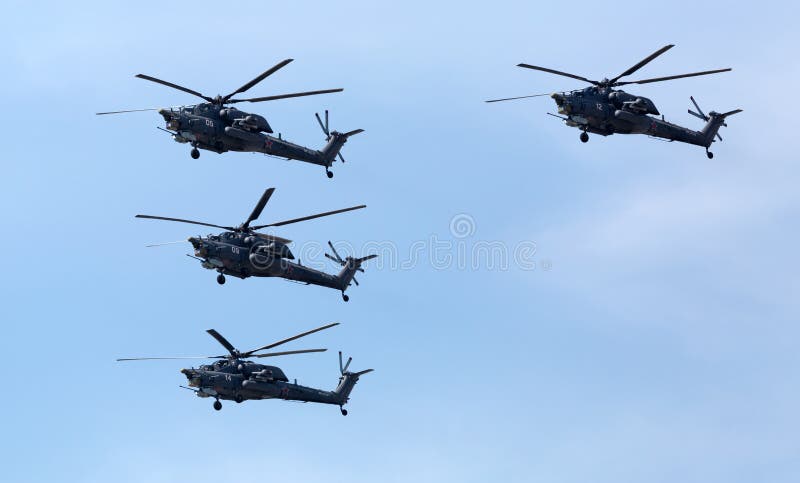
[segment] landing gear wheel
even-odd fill
[[[580,136],[580,140],[583,144],[584,143],[588,142],[589,138],[588,134],[586,132],[582,132]]]
[[[329,179],[332,178],[333,178],[334,175],[333,172],[326,170],[326,174]]]
[[[706,152],[708,159],[713,159],[714,156],[713,152],[708,151]]]
[[[200,157],[200,153],[198,149],[197,148],[193,148],[190,153],[190,154],[193,159],[197,159]]]
[[[346,409],[340,407],[341,414],[344,416],[347,416],[348,412]]]
[[[345,302],[348,302],[349,300],[349,296],[345,294],[342,294],[342,297]]]
[[[222,409],[222,405],[220,401],[218,400],[213,403],[213,408],[217,411],[221,410]]]
[[[217,277],[217,283],[221,285],[224,285],[226,281],[226,279],[224,275],[223,274],[219,274]]]
[[[243,403],[244,399],[241,395],[236,395],[234,399],[237,404]]]

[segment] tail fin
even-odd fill
[[[364,131],[363,129],[358,129],[344,133],[329,130],[329,113],[326,109],[324,124],[318,113],[314,114],[322,130],[326,136],[328,142],[325,147],[321,150],[322,155],[327,167],[331,166],[337,156],[338,156],[342,163],[346,162],[340,152],[342,147],[346,143],[348,138]]]
[[[702,110],[692,96],[691,100],[698,112],[694,112],[689,108],[688,113],[707,122],[704,128],[700,131],[703,136],[706,148],[708,148],[714,140],[715,136],[722,142],[722,138],[718,132],[721,126],[727,126],[725,119],[729,116],[742,112],[742,109],[737,109],[723,113],[718,113],[712,110],[707,116]]]
[[[373,369],[369,369],[353,373],[348,371],[349,366],[352,361],[352,357],[348,358],[347,364],[342,365],[342,354],[340,350],[339,355],[339,362],[341,375],[338,386],[334,391],[338,398],[340,407],[348,402],[350,394],[361,376],[373,371]]]
[[[342,293],[350,286],[351,282],[356,284],[358,287],[359,283],[355,278],[356,271],[364,272],[364,269],[360,266],[367,261],[376,258],[376,254],[370,255],[360,258],[347,257],[342,259],[330,241],[327,242],[333,253],[333,255],[325,253],[325,256],[331,260],[343,266],[343,268],[337,276],[340,282]]]

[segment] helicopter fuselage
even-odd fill
[[[344,291],[351,282],[345,273],[351,270],[347,267],[338,275],[328,274],[291,261],[294,257],[284,240],[251,233],[224,232],[218,235],[209,235],[205,237],[193,237],[189,239],[194,248],[196,257],[202,259],[202,267],[215,270],[224,275],[229,275],[243,279],[250,277],[278,277],[303,283],[317,285]]]
[[[559,114],[563,115],[566,124],[584,131],[605,136],[616,134],[644,134],[669,140],[692,144],[708,148],[723,120],[711,119],[704,130],[696,131],[668,122],[662,118],[654,117],[660,114],[654,103],[650,99],[607,87],[590,86],[584,89],[551,94],[557,105]]]
[[[280,368],[236,359],[218,361],[213,364],[180,370],[186,377],[190,388],[194,389],[198,397],[208,397],[239,402],[246,400],[281,399],[339,405],[346,404],[347,398],[333,391],[326,391],[291,383]]]
[[[166,123],[166,130],[170,132],[175,142],[188,143],[197,148],[220,153],[228,151],[253,152],[302,161],[329,168],[346,140],[346,136],[334,131],[329,138],[327,145],[320,150],[313,150],[287,141],[279,137],[271,136],[273,130],[265,118],[261,115],[244,112],[234,108],[211,103],[204,103],[191,106],[159,110]]]

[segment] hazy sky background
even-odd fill
[[[800,207],[795,88],[800,77],[795,2],[613,2],[127,2],[10,2],[6,3],[0,50],[4,66],[3,167],[0,190],[5,260],[2,285],[5,370],[0,449],[6,482],[207,482],[230,481],[654,483],[797,482],[800,478],[798,243]],[[231,280],[222,288],[186,254],[189,244],[145,249],[147,243],[179,240],[199,232],[187,225],[133,219],[136,212],[239,224],[269,185],[278,188],[261,219],[267,222],[363,203],[368,209],[277,229],[275,233],[303,243],[347,242],[362,256],[371,242],[393,243],[398,261],[407,260],[413,246],[428,247],[409,269],[371,261],[346,305],[335,291],[267,279]],[[367,129],[346,145],[332,182],[319,167],[252,154],[203,152],[199,160],[156,128],[164,123],[155,112],[98,118],[94,112],[195,103],[192,96],[134,78],[138,72],[154,75],[212,95],[229,92],[289,56],[297,60],[250,91],[254,96],[343,86],[344,93],[241,106],[261,114],[289,140],[316,147],[325,142],[312,114],[328,107],[337,130]],[[701,148],[635,136],[592,137],[588,144],[545,112],[556,109],[548,97],[487,106],[485,99],[584,87],[580,82],[514,67],[524,61],[595,78],[617,74],[668,42],[677,46],[636,74],[642,78],[732,66],[734,72],[628,89],[652,98],[668,120],[697,128],[703,123],[685,113],[693,94],[705,110],[745,109],[731,119],[709,161]],[[336,350],[354,356],[353,369],[376,368],[355,387],[346,419],[334,407],[273,401],[226,404],[220,413],[182,388],[181,361],[115,363],[120,356],[215,354],[221,349],[203,330],[214,327],[244,350],[329,322],[343,323],[288,348],[329,347],[327,353],[282,358],[278,365],[301,383],[332,389],[338,378]],[[432,241],[472,250],[479,243],[536,243],[535,270],[431,264]],[[467,238],[453,236],[451,220],[471,221]],[[338,270],[319,254],[303,261]]]

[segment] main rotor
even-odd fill
[[[308,91],[278,95],[239,99],[234,99],[233,96],[245,92],[290,63],[295,59],[285,59],[229,94],[210,97],[192,89],[151,76],[143,74],[137,74],[135,77],[156,83],[197,96],[205,101],[218,107],[221,107],[227,104],[233,104],[243,102],[262,102],[290,98],[332,93],[343,91],[343,88]],[[98,115],[117,114],[135,112],[158,110],[154,108],[138,109],[117,111],[103,112],[97,113]]]
[[[621,78],[632,74],[656,58],[672,48],[674,44],[669,44],[656,51],[645,58],[622,73],[610,79],[606,78],[599,81],[592,80],[585,77],[529,64],[523,63],[518,64],[519,67],[532,69],[581,80],[592,84],[599,87],[614,87],[631,84],[644,84],[682,78],[706,75],[730,71],[730,68],[712,70],[676,75],[632,81],[620,81]]]
[[[218,228],[232,232],[241,233],[250,233],[279,240],[285,243],[289,243],[289,240],[282,239],[271,235],[264,235],[256,232],[258,230],[270,227],[276,227],[346,212],[359,209],[365,208],[367,205],[360,205],[301,217],[262,225],[252,226],[251,223],[259,218],[266,205],[274,192],[276,188],[272,187],[265,190],[260,199],[247,219],[241,224],[237,226],[226,226],[184,219],[149,215],[136,215],[137,218],[153,219],[193,224]]]
[[[583,81],[601,88],[612,88],[632,84],[645,84],[683,78],[707,75],[731,71],[731,68],[718,69],[684,74],[667,76],[631,81],[619,81],[623,78],[634,73],[673,47],[672,43],[659,49],[643,59],[620,74],[610,79],[594,80],[578,75],[539,66],[523,63],[518,64],[518,67],[541,71],[553,74]],[[552,94],[537,94],[525,96],[490,100],[485,102],[495,102],[513,100],[533,97],[548,96]]]
[[[258,352],[270,349],[323,330],[339,325],[339,323],[335,322],[298,334],[294,336],[271,343],[252,350],[242,352],[237,349],[224,337],[214,329],[208,329],[206,332],[210,335],[228,351],[227,355],[205,356],[173,357],[147,357],[125,358],[116,359],[118,361],[161,360],[194,359],[216,359],[239,360],[250,358],[262,358],[307,353],[323,352],[328,349],[308,349],[265,353],[257,354]]]

